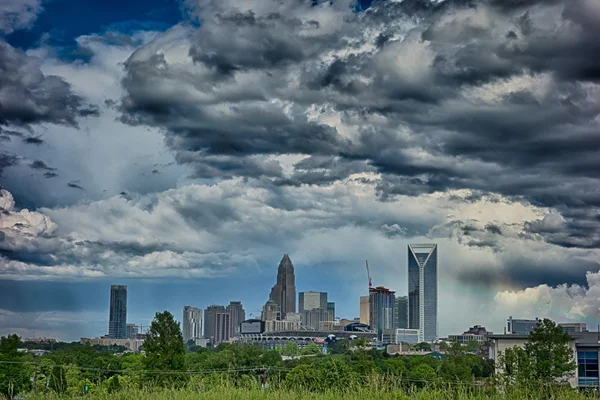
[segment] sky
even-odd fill
[[[170,310],[180,320],[184,304],[200,307],[241,299],[249,317],[266,302],[282,255],[288,253],[295,267],[297,291],[327,291],[339,317],[359,316],[359,296],[367,294],[368,282],[364,262],[368,259],[374,285],[385,285],[403,296],[407,291],[407,244],[438,243],[439,335],[460,333],[476,323],[500,333],[508,316],[519,318],[548,317],[560,322],[587,322],[591,329],[600,324],[600,47],[600,3],[596,0],[327,0],[173,0],[129,1],[3,0],[0,9],[0,332],[71,340],[107,334],[110,284],[128,284],[128,321],[148,326],[156,311]]]

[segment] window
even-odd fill
[[[599,386],[598,351],[578,351],[577,354],[578,374],[579,380],[579,386]]]

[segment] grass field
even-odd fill
[[[369,388],[361,388],[350,391],[321,392],[315,393],[300,391],[290,391],[282,389],[261,391],[260,389],[246,389],[222,387],[206,391],[165,389],[146,390],[134,389],[125,389],[112,394],[104,393],[96,393],[85,395],[87,399],[102,400],[137,399],[160,400],[190,400],[194,399],[211,400],[236,400],[240,399],[257,400],[346,400],[351,399],[374,400],[410,399],[419,400],[449,399],[456,400],[515,400],[530,399],[581,400],[590,398],[581,393],[568,389],[556,390],[550,393],[542,393],[538,391],[514,391],[505,394],[493,393],[472,388],[468,390],[435,388],[425,389],[411,393],[397,391],[393,392],[382,392]],[[41,400],[60,399],[81,399],[82,395],[64,396],[58,396],[52,393],[25,396],[29,399]]]

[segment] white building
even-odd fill
[[[419,343],[420,335],[419,329],[390,329],[388,330],[384,330],[383,337],[383,343],[387,343],[396,344],[406,343],[412,345]]]
[[[202,337],[203,327],[203,310],[201,309],[189,306],[184,306],[183,315],[183,327],[182,327],[184,343],[186,343],[190,340],[194,340]]]

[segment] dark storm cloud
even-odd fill
[[[9,167],[16,165],[19,163],[19,159],[17,156],[6,154],[0,153],[0,177],[2,177],[4,170]]]
[[[198,2],[204,24],[189,37],[189,69],[173,62],[153,44],[135,53],[125,65],[126,75],[122,83],[127,93],[120,105],[124,122],[162,127],[167,130],[166,142],[176,153],[178,162],[192,165],[198,178],[240,177],[270,179],[275,185],[327,185],[361,172],[380,172],[377,192],[382,200],[467,188],[479,193],[495,193],[565,213],[573,209],[586,210],[584,214],[569,216],[562,226],[570,240],[560,240],[531,229],[527,234],[540,234],[554,244],[594,247],[600,228],[593,229],[588,218],[600,205],[598,117],[600,113],[599,56],[600,13],[594,0],[552,1],[515,0],[504,2],[445,1],[441,3],[415,0],[400,2],[376,2],[366,13],[352,14],[338,4],[309,7],[294,3],[256,6],[255,10],[231,7],[229,3]],[[304,154],[305,161],[295,164],[292,174],[285,174],[269,155]],[[314,118],[329,114],[339,115],[342,124],[359,133],[350,137],[325,119]],[[494,247],[488,239],[470,240],[472,246]],[[492,225],[489,234],[502,233]],[[583,244],[582,234],[592,238]]]
[[[54,168],[53,168],[44,163],[43,161],[39,160],[34,160],[29,166],[33,169],[39,170],[52,171],[56,169]]]
[[[28,137],[24,139],[23,138],[23,142],[27,144],[41,145],[43,142],[44,144],[44,140],[38,137]]]
[[[77,183],[75,182],[68,182],[67,185],[68,187],[81,190],[84,190],[84,188]]]
[[[2,79],[0,83],[0,125],[18,125],[27,127],[32,124],[47,122],[75,126],[77,125],[77,118],[98,115],[98,109],[94,106],[89,105],[79,96],[73,93],[69,84],[63,79],[57,76],[49,75],[44,75],[31,59],[19,49],[14,48],[0,38],[0,75]]]

